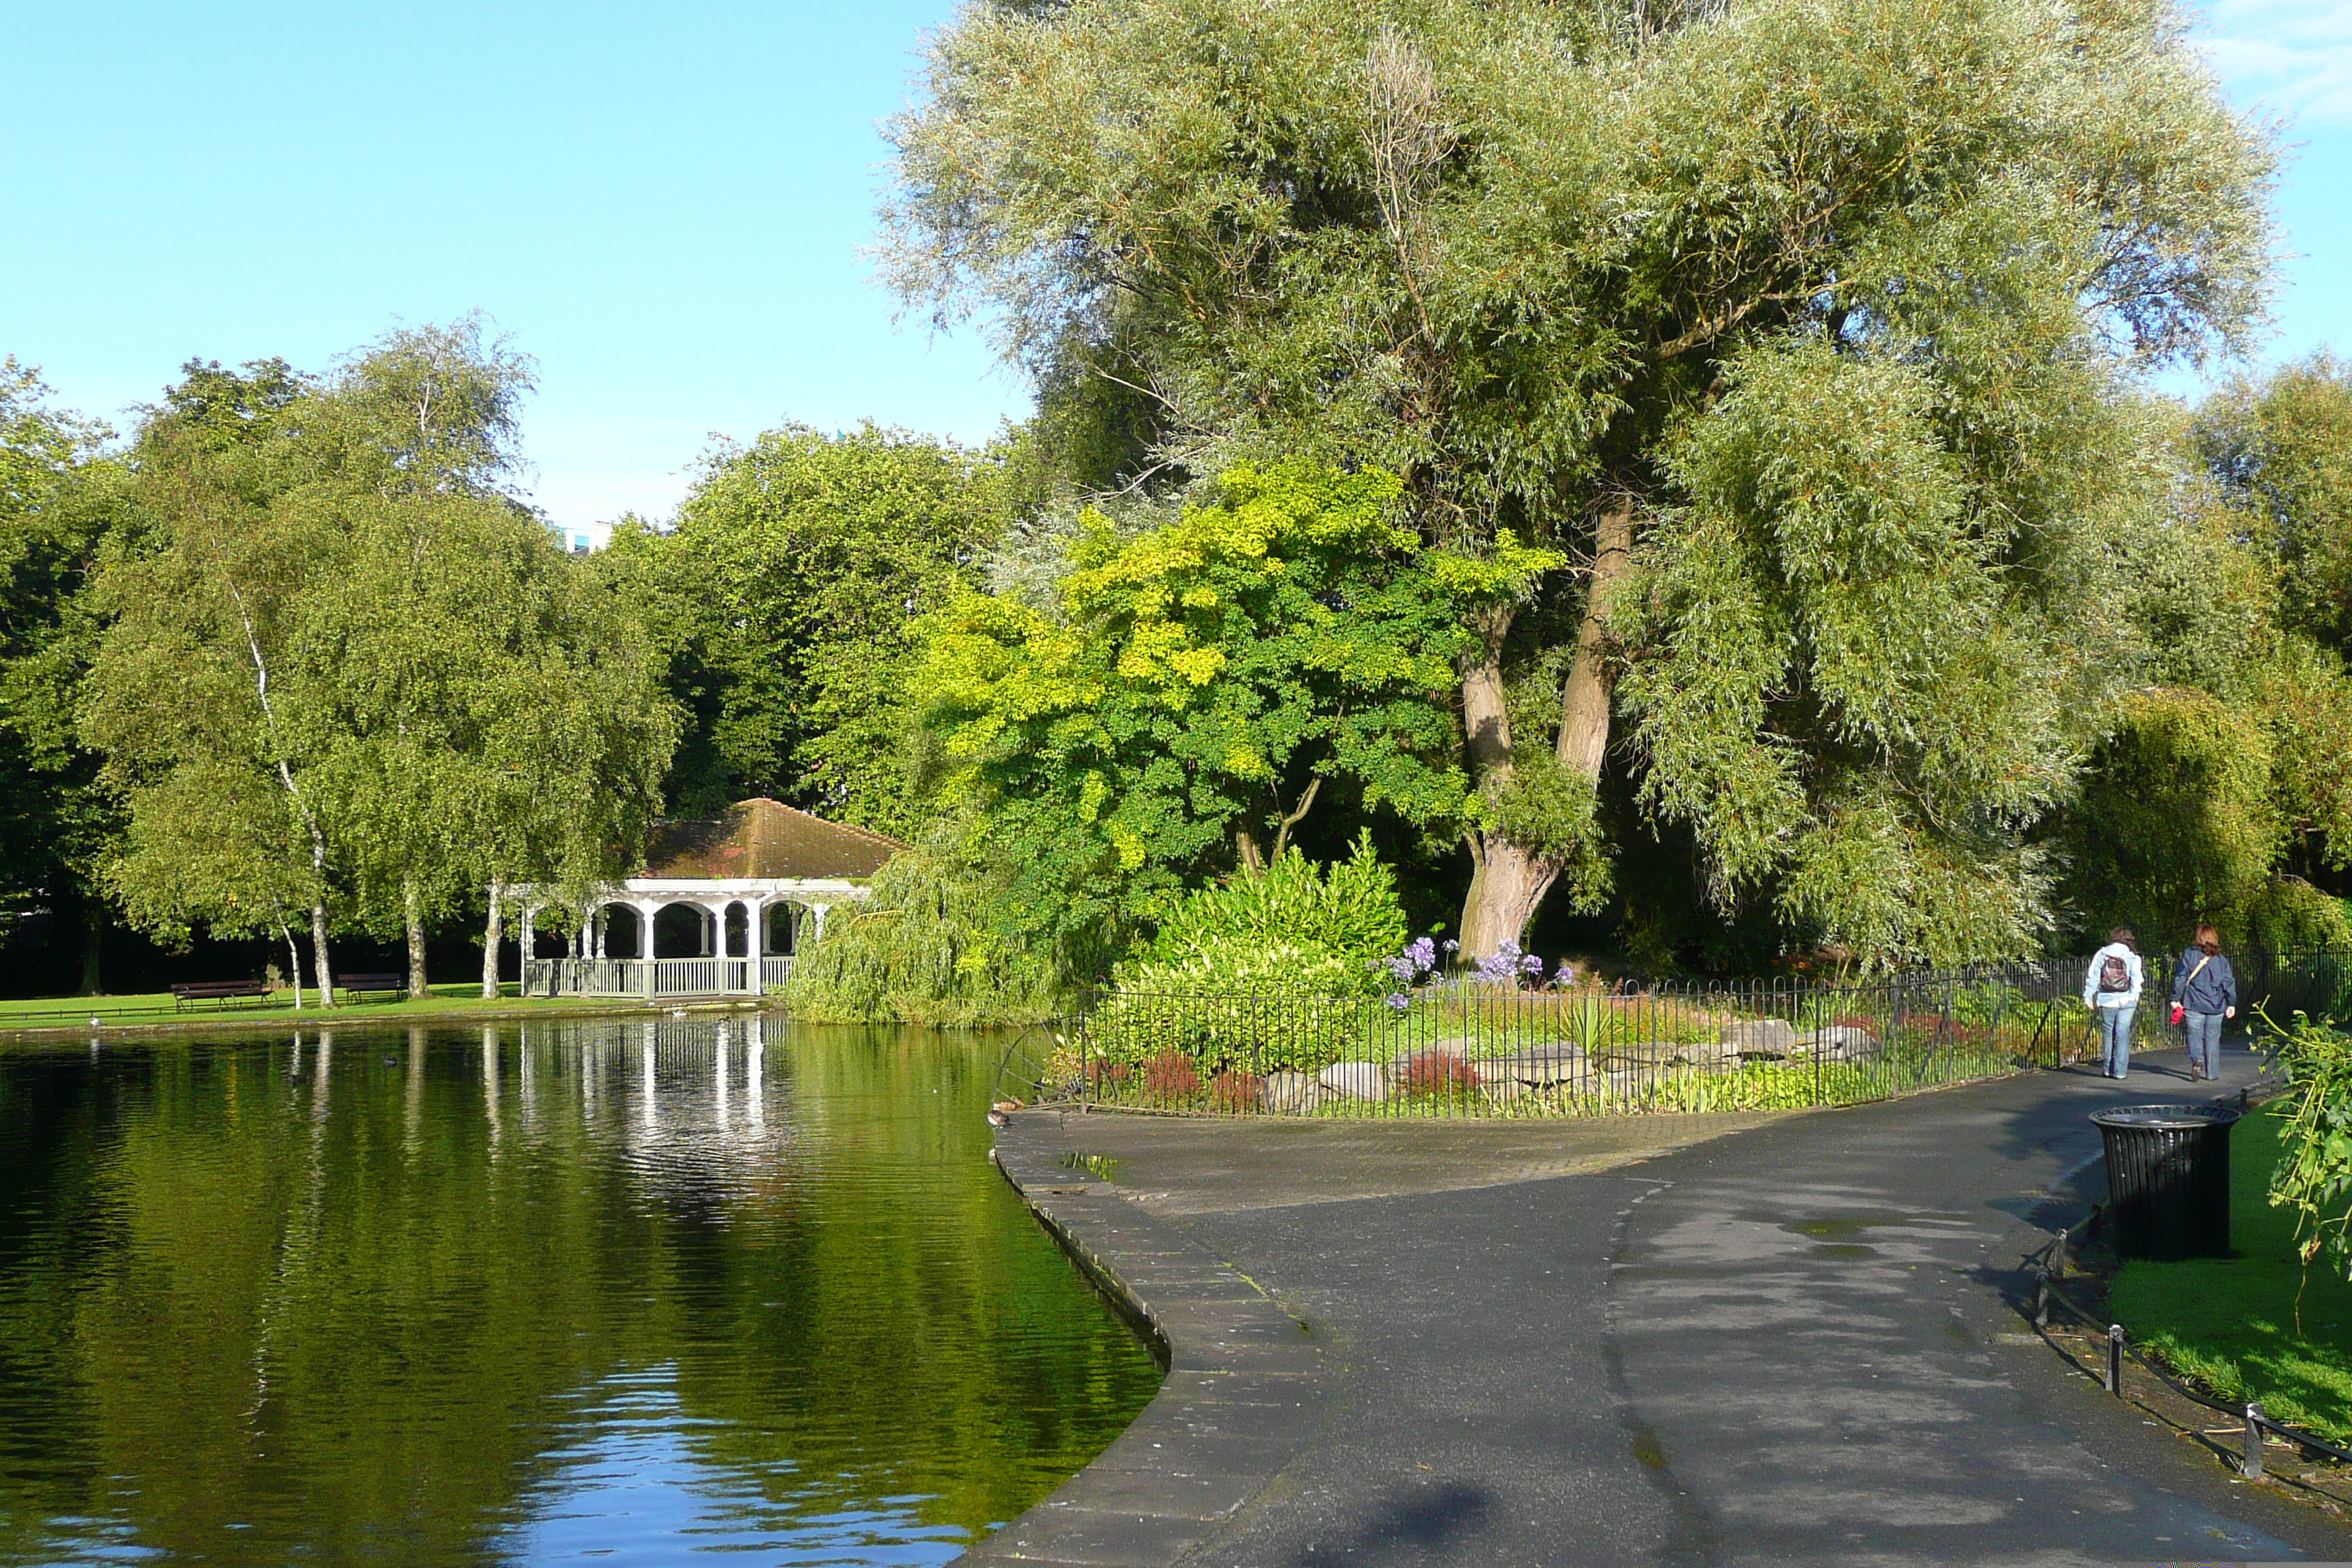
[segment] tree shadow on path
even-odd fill
[[[1384,1498],[1373,1501],[1370,1513],[1353,1532],[1309,1544],[1290,1560],[1298,1568],[1338,1562],[1371,1563],[1442,1559],[1461,1533],[1476,1526],[1490,1510],[1494,1498],[1483,1488],[1447,1481],[1424,1489],[1391,1486]]]

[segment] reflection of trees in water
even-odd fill
[[[1012,1516],[1105,1443],[1157,1382],[1149,1361],[1029,1221],[986,1162],[982,1103],[994,1058],[985,1043],[900,1031],[796,1030],[744,1018],[597,1022],[482,1032],[344,1030],[264,1046],[181,1047],[0,1062],[0,1561],[43,1558],[44,1520],[116,1521],[140,1546],[230,1563],[317,1558],[473,1562],[526,1495],[561,1495],[560,1452],[615,1379],[670,1368],[687,1448],[795,1514],[858,1508],[884,1495],[932,1494],[925,1519],[967,1526]]]

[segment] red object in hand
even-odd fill
[[[2170,1006],[2169,1022],[2174,1026],[2180,1026],[2185,1020],[2185,1007],[2182,1004],[2175,1003]]]

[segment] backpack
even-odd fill
[[[2103,959],[2100,966],[2098,990],[2103,993],[2125,993],[2130,989],[2128,967],[2124,958],[2118,954],[2109,954]]]

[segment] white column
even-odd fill
[[[639,959],[650,961],[655,956],[653,940],[655,918],[660,906],[658,900],[640,900],[636,903],[639,919]]]
[[[518,940],[521,963],[526,966],[535,958],[535,921],[537,910],[537,905],[527,903],[522,907]],[[530,971],[525,967],[520,976],[525,983],[526,995]]]
[[[600,904],[595,909],[592,918],[593,942],[593,957],[601,960],[606,958],[606,908]]]
[[[815,924],[815,931],[811,940],[811,946],[822,942],[830,906],[826,904],[817,904],[812,907]]]
[[[751,897],[744,900],[747,915],[747,955],[748,962],[747,992],[755,996],[763,994],[763,969],[766,908],[764,898]]]

